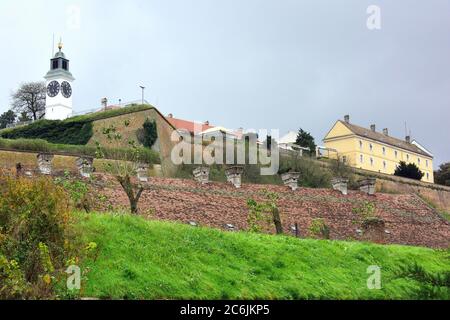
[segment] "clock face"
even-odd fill
[[[53,81],[49,83],[47,87],[47,93],[49,97],[53,97],[57,96],[60,90],[60,85],[57,81]]]
[[[63,96],[66,98],[70,98],[72,94],[72,90],[71,86],[68,82],[64,81],[61,85],[62,91]]]

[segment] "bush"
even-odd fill
[[[68,196],[63,189],[55,185],[50,178],[41,178],[30,180],[22,178],[16,179],[0,175],[0,226],[1,230],[0,257],[0,276],[6,285],[2,292],[3,296],[14,298],[17,294],[33,296],[47,296],[51,290],[53,273],[64,266],[66,257],[65,252],[69,231],[69,218],[70,208]],[[26,294],[20,287],[23,282],[27,283]]]
[[[318,218],[320,219],[313,219],[310,226],[309,230],[312,236],[323,239],[330,239],[330,230],[329,226],[325,223],[324,219]]]
[[[157,131],[157,127],[156,122],[149,119],[146,119],[141,130],[138,131],[138,139],[140,143],[144,145],[144,147],[148,148],[152,148],[156,141],[158,137]]]
[[[396,176],[398,176],[412,179],[421,181],[420,180],[423,178],[424,174],[414,163],[409,163],[408,165],[405,161],[401,161],[394,174]]]
[[[56,144],[83,145],[87,144],[93,135],[93,129],[92,122],[131,113],[153,109],[153,107],[146,105],[134,105],[129,107],[84,115],[70,118],[62,121],[56,120],[40,120],[26,126],[0,131],[0,137],[8,139],[18,139],[22,138],[29,139],[42,139],[48,142]]]
[[[279,174],[285,173],[291,171],[300,173],[299,185],[304,187],[317,188],[328,188],[331,186],[331,182],[332,174],[328,169],[321,166],[316,162],[312,160],[299,157],[298,158],[292,157],[282,158],[280,162],[280,167]]]
[[[70,122],[54,120],[40,120],[29,125],[5,131],[1,133],[1,138],[12,139],[18,139],[22,138],[35,139],[42,139],[51,143],[55,143],[77,145],[83,145],[87,144],[93,134],[92,122],[82,122],[72,121]]]

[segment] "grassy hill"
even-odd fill
[[[93,135],[93,122],[100,120],[112,118],[123,115],[153,109],[153,107],[148,105],[137,105],[119,109],[100,112],[73,117],[62,121],[58,120],[39,120],[29,125],[15,128],[0,130],[0,137],[6,139],[41,139],[55,144],[86,145]]]
[[[90,270],[83,282],[82,295],[88,297],[128,299],[331,299],[400,299],[433,298],[449,299],[449,252],[414,247],[392,246],[382,246],[365,243],[307,240],[247,233],[233,233],[179,224],[145,220],[138,217],[123,215],[79,214],[77,226],[82,234],[83,241],[95,241],[99,248],[99,257],[94,261],[85,261],[83,268]],[[368,290],[367,285],[367,267],[378,264],[382,269],[382,290]]]

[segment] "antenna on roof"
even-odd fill
[[[54,53],[55,43],[55,35],[53,32],[53,36],[52,49],[52,57],[54,57]]]

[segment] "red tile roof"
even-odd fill
[[[187,130],[191,133],[194,133],[195,127],[195,125],[197,125],[201,132],[215,127],[206,124],[202,124],[186,120],[179,119],[171,117],[166,117],[167,121],[177,129],[183,129]]]

